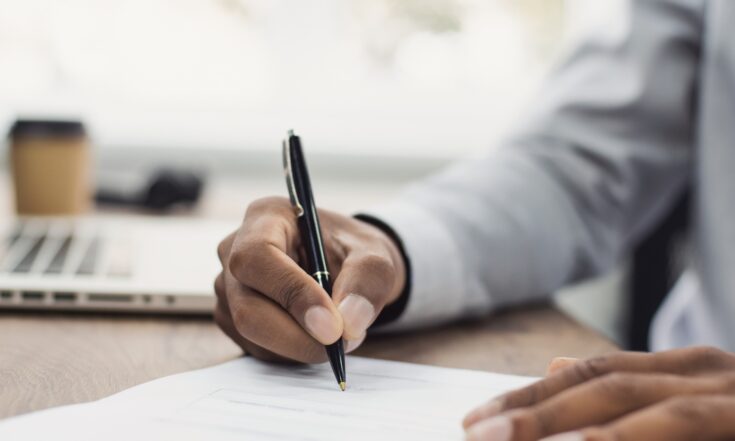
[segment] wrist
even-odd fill
[[[396,282],[393,292],[391,292],[390,300],[383,309],[375,321],[373,325],[385,324],[396,320],[403,312],[407,305],[410,294],[411,282],[411,269],[410,260],[406,252],[400,237],[388,224],[377,218],[363,214],[356,214],[354,218],[368,224],[381,231],[387,238],[388,247],[395,262],[396,276]]]

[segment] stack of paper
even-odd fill
[[[442,368],[353,357],[347,357],[348,389],[342,393],[338,388],[328,365],[310,366],[286,366],[266,364],[250,358],[243,358],[214,367],[168,377],[147,383],[95,402],[52,409],[0,422],[0,440],[39,440],[43,439],[102,440],[305,440],[459,440],[463,438],[460,419],[474,406],[504,392],[531,383],[532,378]]]

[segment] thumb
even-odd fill
[[[343,337],[347,340],[358,340],[363,338],[367,330],[389,299],[395,287],[396,275],[396,270],[391,259],[377,254],[351,254],[345,260],[334,284],[333,291],[333,299],[343,319],[344,331]]]
[[[547,368],[546,375],[547,377],[552,375],[563,369],[572,365],[576,363],[579,359],[575,358],[565,357],[555,357],[549,364]]]

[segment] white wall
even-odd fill
[[[179,147],[266,150],[291,126],[308,136],[312,150],[429,156],[455,156],[485,148],[500,135],[544,73],[559,38],[559,17],[550,6],[561,0],[545,0],[542,8],[533,0],[187,0],[0,0],[0,123],[18,114],[80,114],[90,125],[100,146]]]

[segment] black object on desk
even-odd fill
[[[283,142],[283,162],[290,199],[296,213],[300,233],[306,257],[307,270],[331,298],[332,289],[325,251],[321,235],[321,229],[307,168],[300,140],[293,132],[289,131],[287,138]],[[346,379],[344,349],[341,337],[334,343],[326,346],[326,350],[330,364],[341,390],[345,391]]]
[[[145,174],[135,173],[125,173],[103,172],[98,175],[95,199],[97,204],[141,208],[162,212],[177,206],[194,206],[200,198],[204,184],[203,178],[198,174],[192,171],[171,169],[159,169]]]

